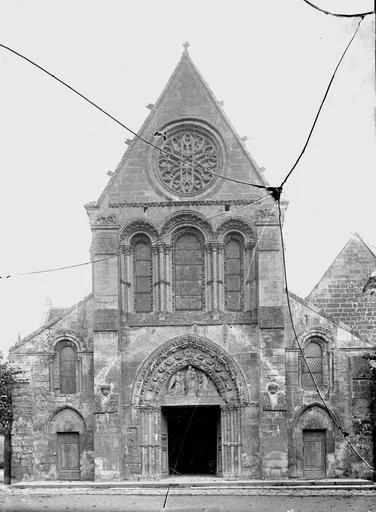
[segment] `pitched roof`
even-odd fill
[[[156,142],[153,136],[155,131],[165,124],[180,118],[201,118],[207,120],[214,117],[213,112],[222,123],[232,134],[245,159],[249,162],[252,173],[252,180],[257,184],[269,186],[261,171],[224,112],[219,101],[218,102],[210,88],[194,64],[187,49],[185,49],[181,58],[154,106],[139,130],[138,135],[148,140]],[[147,145],[136,137],[129,146],[98,200],[97,204],[101,205],[109,194],[119,181],[119,176],[125,166],[127,161],[134,152],[136,145]]]

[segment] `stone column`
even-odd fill
[[[120,248],[121,252],[120,271],[120,280],[121,292],[120,296],[122,312],[126,314],[133,312],[133,307],[131,295],[131,282],[132,278],[131,257],[131,253],[132,251],[131,246],[122,245]]]
[[[212,282],[213,278],[212,259],[212,252],[211,243],[206,243],[204,246],[205,270],[205,301],[206,311],[212,311]]]
[[[165,312],[172,312],[172,276],[171,253],[171,245],[166,243],[164,244],[165,258]]]
[[[159,253],[159,245],[152,245],[152,260],[153,266],[152,264],[153,272],[152,280],[153,286],[153,308],[155,312],[160,311],[161,298],[160,281],[160,276]]]
[[[254,250],[254,243],[247,243],[244,248],[244,289],[244,311],[249,311],[256,307],[256,291],[255,270],[256,266]]]
[[[159,313],[161,317],[165,317],[166,312],[171,308],[168,307],[170,301],[168,295],[169,295],[170,281],[170,247],[166,244],[162,242],[153,246],[153,257],[154,277],[153,279],[155,291],[154,289],[155,305],[154,310]]]
[[[225,307],[224,300],[225,302],[224,295],[224,282],[225,278],[224,273],[224,243],[218,243],[217,246],[217,280],[218,302],[218,311],[224,311]]]

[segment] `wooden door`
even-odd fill
[[[222,446],[221,425],[221,414],[220,412],[217,422],[217,433],[216,431],[217,439],[217,451],[216,455],[217,459],[216,463],[217,465],[217,476],[222,476]]]
[[[58,457],[58,469],[59,479],[66,480],[80,480],[80,460],[79,437],[79,433],[74,433],[70,432],[68,433],[57,433]]]
[[[303,433],[303,457],[304,461],[303,466],[303,476],[309,478],[324,478],[326,475],[326,430],[305,430]]]
[[[168,425],[166,416],[161,411],[161,467],[162,477],[168,477],[169,473],[168,449]]]

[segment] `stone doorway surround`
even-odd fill
[[[141,459],[141,479],[160,478],[168,475],[166,452],[165,428],[163,424],[162,407],[173,406],[220,406],[221,413],[218,451],[221,460],[219,465],[223,478],[236,478],[242,474],[242,419],[243,411],[249,404],[248,390],[244,375],[234,359],[217,344],[207,339],[192,335],[186,335],[171,340],[163,344],[148,357],[141,367],[133,384],[130,409],[130,417],[135,419],[140,432],[139,438]],[[131,425],[128,430],[136,427]]]

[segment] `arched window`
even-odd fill
[[[323,355],[321,345],[318,341],[313,338],[306,345],[304,352],[305,358],[315,381],[318,386],[322,388],[323,382]],[[310,389],[314,388],[314,384],[312,378],[304,361],[302,361],[302,383],[303,387]]]
[[[225,305],[227,310],[234,311],[241,310],[243,305],[242,302],[242,245],[239,237],[231,236],[225,243]]]
[[[182,234],[176,239],[174,256],[175,278],[175,310],[203,310],[203,271],[204,265],[202,244],[199,236],[193,229],[191,232]]]
[[[55,348],[56,377],[56,386],[61,394],[75,394],[77,390],[77,353],[75,345],[70,341],[62,341],[57,344]]]
[[[135,312],[146,313],[152,311],[152,259],[151,244],[149,238],[143,235],[140,235],[135,238],[133,242],[134,268],[134,290]]]

